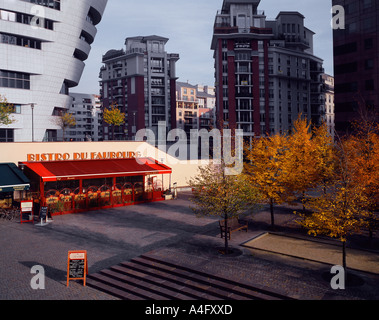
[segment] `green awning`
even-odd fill
[[[29,190],[30,186],[30,181],[18,167],[13,163],[0,163],[0,192],[9,192],[18,191]]]

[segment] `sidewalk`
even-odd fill
[[[66,288],[67,260],[67,251],[72,250],[87,250],[90,275],[144,254],[154,255],[162,259],[191,267],[253,285],[269,288],[294,298],[315,300],[330,299],[379,299],[379,274],[357,271],[353,272],[363,279],[364,284],[342,291],[332,291],[329,282],[324,280],[323,274],[330,272],[330,265],[320,262],[315,259],[310,260],[278,253],[272,247],[278,243],[286,243],[283,237],[266,237],[272,244],[266,243],[261,237],[259,246],[270,245],[269,251],[249,248],[242,246],[269,229],[269,213],[263,210],[250,220],[248,232],[233,233],[230,245],[238,254],[229,257],[219,254],[217,248],[222,247],[225,241],[220,236],[217,217],[196,218],[189,207],[188,194],[182,193],[177,200],[75,214],[55,217],[53,222],[42,228],[28,223],[21,225],[16,221],[8,222],[0,221],[0,267],[2,271],[0,278],[0,300],[114,300],[115,298],[89,287],[83,287],[80,282],[73,281]],[[292,208],[277,208],[276,221],[279,231],[296,235],[301,233],[291,221],[294,217]],[[46,282],[44,290],[31,290],[30,282],[33,276],[30,271],[35,264],[45,267]],[[296,255],[303,246],[298,242],[287,241],[286,248]],[[361,260],[361,265],[369,265],[369,261]],[[259,243],[252,241],[253,246]]]
[[[292,236],[269,233],[265,233],[243,244],[243,246],[252,249],[257,249],[285,255],[300,258],[332,265],[342,265],[342,245],[324,243],[313,239],[304,239]],[[367,272],[379,275],[379,254],[370,251],[347,248],[347,264],[349,269]]]

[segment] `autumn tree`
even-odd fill
[[[14,106],[8,103],[7,99],[4,96],[3,98],[0,94],[0,125],[9,125],[15,122],[15,120],[11,118],[11,115],[14,111]]]
[[[315,165],[314,185],[320,187],[324,193],[326,193],[326,189],[329,185],[333,183],[334,179],[334,173],[336,169],[336,160],[337,162],[335,146],[333,139],[328,130],[326,123],[323,123],[322,125],[313,129],[313,136],[312,141],[314,146],[313,155],[316,160]]]
[[[373,232],[378,228],[378,220],[376,214],[379,208],[379,128],[378,124],[363,121],[355,123],[355,133],[342,140],[343,146],[349,157],[347,164],[352,185],[363,188],[366,199],[365,204],[368,214],[365,218],[369,235],[369,239],[370,245],[373,236]]]
[[[310,128],[310,124],[306,119],[302,119],[301,115],[295,122],[291,133],[288,137],[288,144],[287,161],[284,165],[289,174],[286,183],[287,189],[295,196],[300,193],[304,201],[306,191],[314,186],[316,171],[315,164],[317,160],[314,155],[315,146],[312,140],[312,133]]]
[[[229,175],[225,174],[225,170],[226,166],[224,162],[215,165],[212,161],[209,165],[199,168],[199,173],[194,178],[190,179],[189,184],[193,190],[193,195],[191,199],[193,206],[190,208],[198,215],[207,215],[218,216],[225,221],[225,228],[228,229],[228,219],[241,216],[247,213],[251,214],[257,209],[260,198],[257,190],[249,186],[249,182],[244,175]],[[229,253],[228,242],[228,238],[225,234],[225,239],[224,254]]]
[[[295,121],[292,132],[288,138],[288,142],[289,146],[287,156],[287,171],[290,172],[287,183],[287,189],[295,195],[301,195],[304,202],[308,191],[317,189],[322,186],[324,193],[326,186],[333,176],[334,172],[334,164],[335,160],[334,153],[334,144],[332,138],[329,134],[325,123],[318,127],[311,128],[311,123],[300,117]]]
[[[288,178],[290,173],[287,170],[288,157],[287,159],[289,145],[287,136],[279,134],[263,138],[255,139],[249,144],[245,146],[245,161],[244,171],[248,178],[250,187],[259,190],[263,201],[269,204],[271,217],[271,227],[275,228],[274,215],[274,205],[280,204],[287,201],[289,196],[287,185]]]
[[[125,123],[125,113],[122,113],[118,107],[117,104],[112,103],[109,109],[105,108],[103,112],[103,121],[112,126],[112,140],[114,140],[114,136],[115,126],[120,126]]]
[[[60,116],[56,117],[55,120],[56,124],[62,129],[63,137],[63,141],[65,141],[65,132],[68,127],[75,126],[76,124],[76,120],[73,114],[67,112],[63,112]]]
[[[301,225],[309,230],[309,234],[314,236],[323,235],[340,240],[342,244],[342,265],[346,271],[346,243],[351,235],[360,232],[362,225],[362,219],[367,213],[364,203],[367,201],[364,190],[358,187],[347,186],[342,182],[341,184],[328,188],[327,192],[317,197],[308,199],[306,203],[306,208],[314,213],[307,215],[301,214],[304,220],[298,221]]]
[[[351,170],[352,149],[346,147],[345,143],[341,141],[337,146],[336,152],[338,160],[335,165],[334,182],[326,187],[326,192],[322,192],[319,196],[308,199],[305,203],[306,208],[313,213],[309,215],[299,214],[303,219],[300,224],[309,230],[309,234],[314,236],[323,235],[340,240],[342,244],[342,261],[344,269],[346,270],[346,243],[351,235],[355,234],[361,231],[363,225],[365,225],[365,219],[368,215],[367,204],[369,200],[366,193],[366,189],[364,185],[354,183],[354,174]]]

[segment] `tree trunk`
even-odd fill
[[[347,277],[347,272],[346,255],[346,241],[343,241],[343,253],[342,251],[343,255],[342,259],[343,261],[343,266],[345,279],[345,283],[346,285]]]
[[[304,205],[305,201],[305,191],[302,191],[302,211],[304,215],[305,213],[305,203]]]
[[[225,235],[224,233],[225,238],[225,242],[224,253],[225,255],[228,254],[228,231],[227,233],[228,229],[228,214],[224,214],[225,224],[224,223],[225,229]]]
[[[275,228],[274,217],[274,205],[272,197],[270,200],[270,205],[271,221],[271,228],[273,229]]]

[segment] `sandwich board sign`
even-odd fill
[[[83,285],[86,286],[86,276],[88,273],[88,269],[87,252],[85,251],[69,251],[68,253],[67,272],[67,288],[69,285],[69,281],[72,280],[83,280]]]
[[[26,201],[21,201],[20,216],[20,223],[33,222],[34,225],[33,205],[33,201],[32,200],[28,200]]]
[[[42,226],[46,226],[49,221],[48,220],[48,214],[49,212],[48,207],[41,207],[40,210],[39,215],[40,223],[36,225]],[[45,223],[44,221],[45,219]]]

